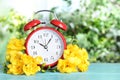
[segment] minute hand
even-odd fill
[[[48,45],[52,38],[50,38],[46,45]]]

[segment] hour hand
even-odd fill
[[[39,43],[39,45],[43,46],[44,48],[45,46],[43,44]]]
[[[45,48],[48,52],[48,48],[47,45],[44,45],[40,43],[39,44],[44,47],[44,50]]]

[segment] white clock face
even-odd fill
[[[54,31],[50,29],[41,29],[36,31],[31,35],[30,36],[28,40],[27,44],[26,48],[27,46],[27,51],[29,55],[34,56],[32,57],[41,56],[43,59],[43,63],[50,64],[54,63],[62,56],[64,48],[64,43],[61,37]]]

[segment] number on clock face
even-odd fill
[[[30,55],[34,57],[39,56],[41,56],[43,58],[43,62],[47,63],[45,64],[50,64],[56,62],[62,55],[64,48],[64,44],[62,40],[62,39],[59,34],[54,31],[50,29],[42,29],[40,30],[39,30],[33,33],[32,34],[29,38],[28,42],[27,43],[27,51],[29,54]]]

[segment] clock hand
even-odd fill
[[[52,36],[47,43],[46,45],[48,45],[52,38]]]
[[[48,52],[48,48],[47,45],[44,45],[40,43],[39,44],[44,47],[44,50],[45,48]]]
[[[52,35],[51,37],[48,41],[47,44],[45,44],[44,48],[48,51],[48,46],[47,46],[50,42],[52,39]],[[44,41],[46,42],[46,40]]]
[[[44,45],[40,43],[39,44],[45,48],[45,45]]]

